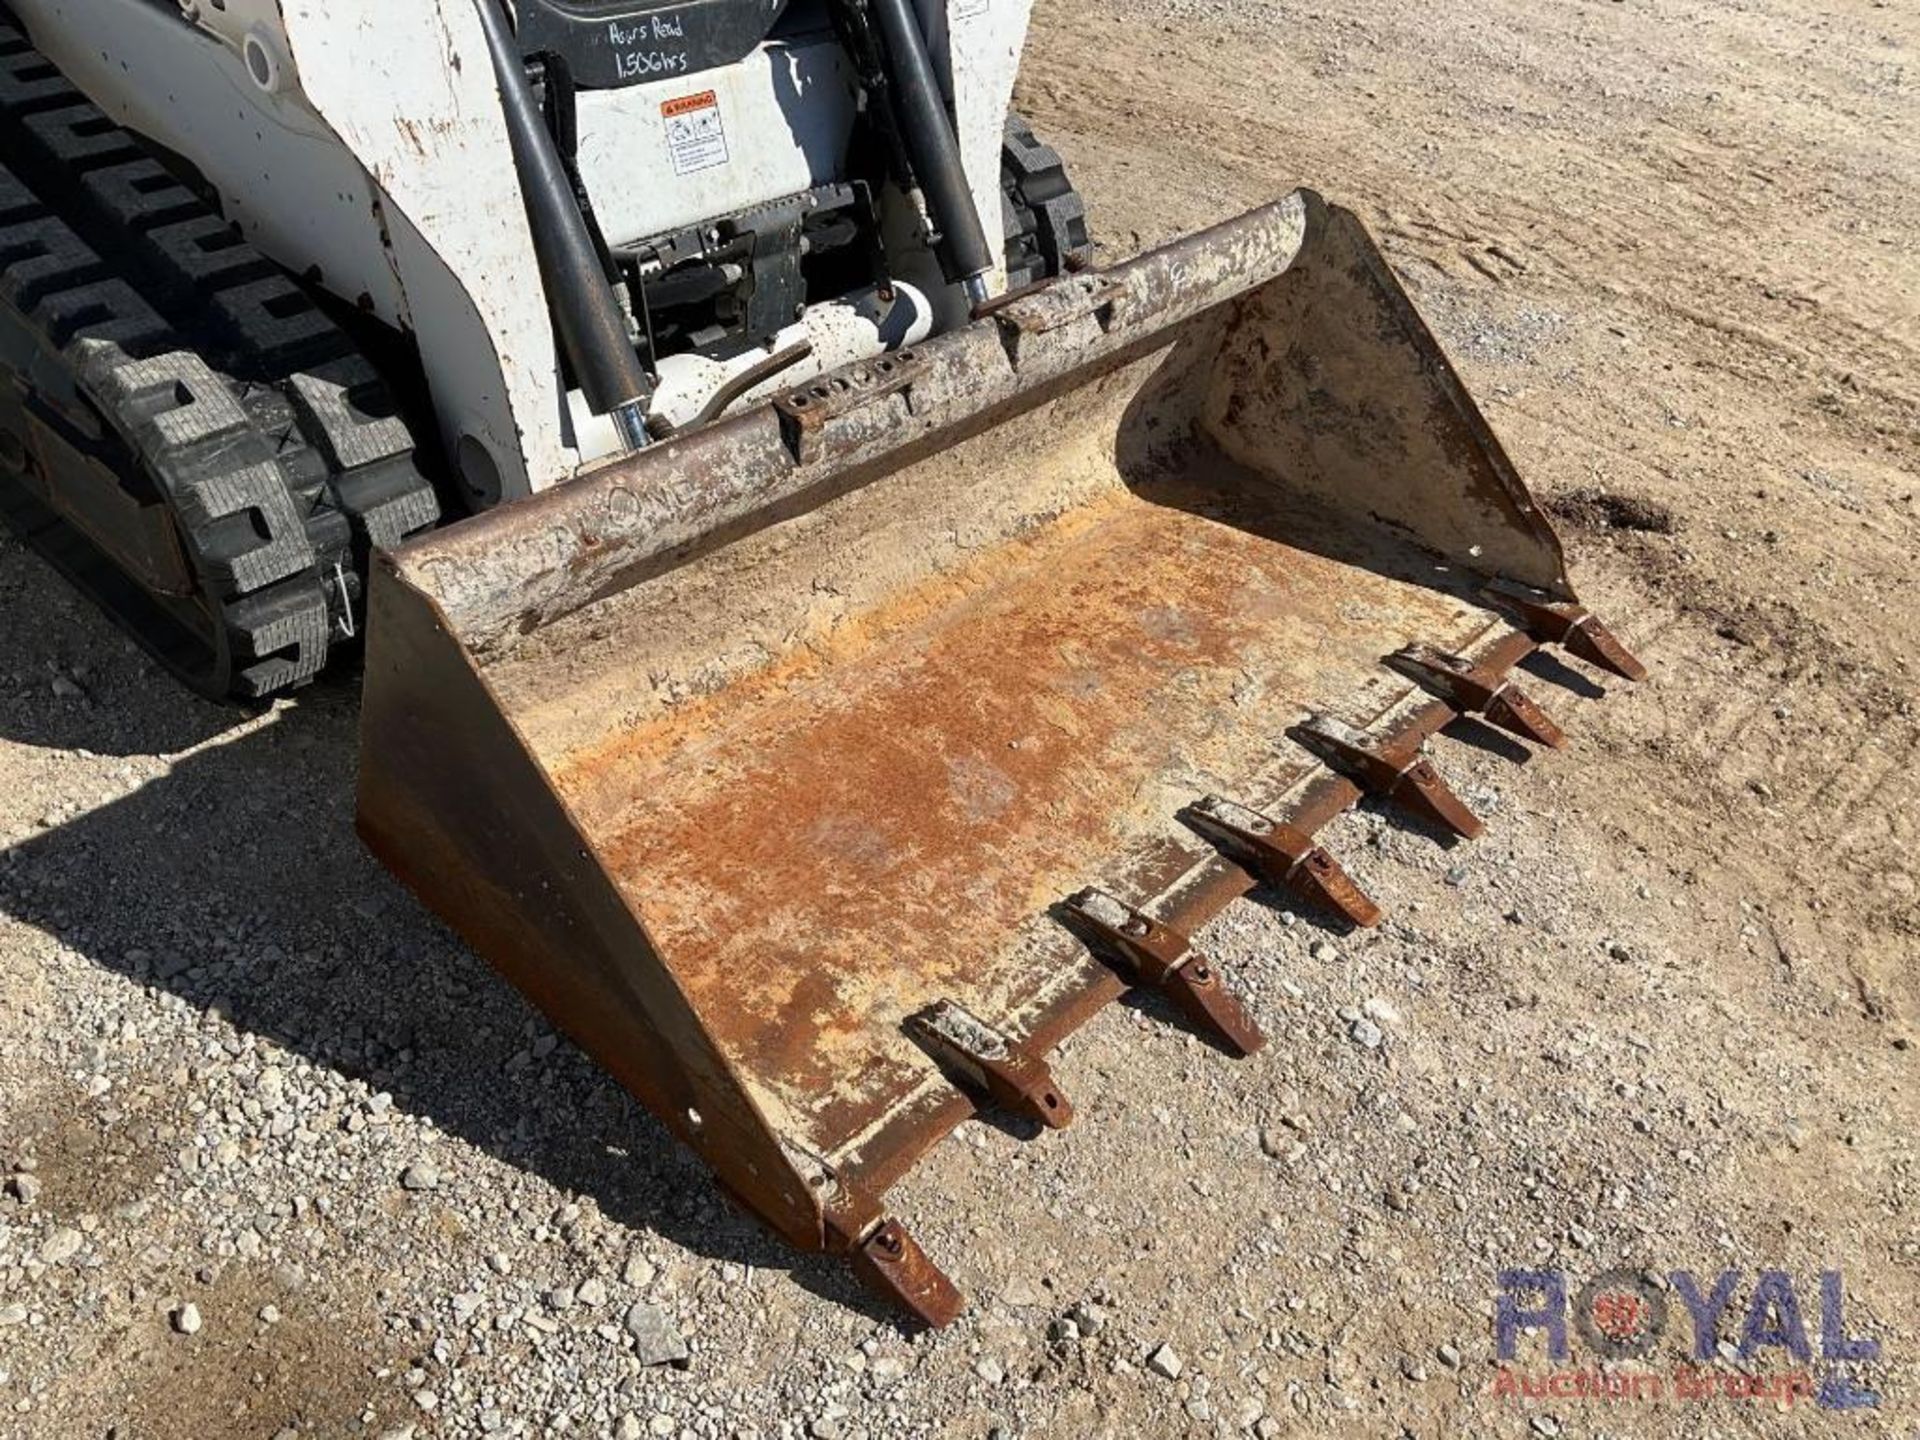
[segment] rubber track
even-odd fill
[[[15,381],[37,414],[72,414],[81,399],[107,421],[121,452],[97,456],[130,471],[120,483],[135,492],[150,484],[169,503],[205,595],[224,618],[224,642],[196,657],[165,602],[146,596],[40,493],[0,466],[0,506],[18,531],[118,618],[156,655],[203,690],[254,701],[304,683],[320,672],[337,640],[358,634],[367,556],[435,524],[441,512],[432,486],[415,464],[413,436],[393,412],[385,385],[348,337],[293,280],[253,248],[207,203],[66,80],[0,17],[0,324],[24,330],[39,368]]]
[[[1060,154],[1039,140],[1026,119],[1010,111],[1005,123],[1002,159],[1005,247],[1010,289],[1018,289],[1058,275],[1091,261],[1092,251],[1084,202],[1069,180]]]

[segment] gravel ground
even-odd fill
[[[34,560],[0,541],[0,840],[0,1434],[26,1436],[913,1436],[1815,1434],[1848,1423],[1895,1435],[1920,1425],[1914,1049],[1920,922],[1920,717],[1915,716],[1920,180],[1914,11],[1861,0],[1418,5],[1042,0],[1019,102],[1074,164],[1113,255],[1309,181],[1361,209],[1571,543],[1581,585],[1656,670],[1646,687],[1614,685],[1573,662],[1537,664],[1532,689],[1574,733],[1569,753],[1531,758],[1482,727],[1456,726],[1435,753],[1491,826],[1482,842],[1446,848],[1369,808],[1340,820],[1328,840],[1391,915],[1379,932],[1345,937],[1263,899],[1234,905],[1203,938],[1240,979],[1274,1043],[1253,1063],[1230,1063],[1143,1004],[1114,1007],[1067,1045],[1054,1067],[1081,1120],[1035,1141],[972,1123],[895,1190],[898,1210],[976,1303],[948,1332],[909,1336],[868,1306],[839,1266],[793,1256],[727,1207],[699,1165],[384,876],[351,833],[355,698],[338,682],[246,723],[179,695]],[[1881,1347],[1853,1376],[1882,1396],[1871,1416],[1730,1397],[1653,1405],[1498,1395],[1492,1317],[1499,1270],[1556,1266],[1580,1283],[1602,1271],[1740,1273],[1713,1374],[1775,1375],[1779,1352],[1733,1353],[1759,1271],[1789,1272],[1816,1332],[1820,1271],[1842,1271],[1846,1330]]]

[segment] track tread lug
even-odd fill
[[[0,52],[0,108],[16,118],[69,105],[85,96],[29,45],[8,53]]]
[[[231,286],[277,273],[271,261],[252,248],[220,215],[204,214],[153,229],[147,237],[154,258],[171,284],[182,292],[205,292]]]
[[[155,159],[146,157],[94,170],[79,176],[80,189],[110,222],[130,236],[142,235],[161,226],[189,219],[204,211],[204,203]]]
[[[312,680],[325,666],[332,624],[325,593],[317,577],[301,576],[237,600],[227,607],[226,617],[241,659],[252,661],[237,670],[237,687],[245,698],[258,699]]]
[[[68,226],[53,216],[45,214],[0,228],[0,297],[24,312],[32,312],[41,301],[54,293],[110,277],[107,265]]]
[[[140,160],[144,156],[136,140],[89,101],[82,100],[77,103],[24,116],[20,124],[51,165],[75,175],[105,166]]]
[[[1002,155],[1003,223],[1009,286],[1016,289],[1039,282],[1085,263],[1093,255],[1084,200],[1073,187],[1060,154],[1039,139],[1023,116],[1010,112],[1005,120]]]
[[[45,208],[34,193],[9,171],[0,166],[0,225],[10,225],[45,214]]]
[[[341,357],[351,343],[328,316],[286,276],[278,272],[212,293],[211,307],[233,339],[241,342],[256,364],[273,373],[296,374],[305,369]]]
[[[71,352],[87,341],[111,345],[128,352],[162,344],[170,332],[163,319],[122,279],[110,278],[45,294],[34,306],[29,315],[58,351]]]

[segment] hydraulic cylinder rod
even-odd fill
[[[897,113],[909,157],[943,239],[949,280],[962,283],[975,304],[987,299],[984,277],[992,271],[994,262],[967,179],[954,126],[911,0],[870,0],[885,53]]]
[[[500,0],[478,0],[478,6],[501,96],[502,109],[531,229],[541,279],[567,359],[593,413],[610,415],[628,451],[646,444],[645,407],[653,385],[627,333],[626,318],[605,274],[565,168],[527,80],[524,63]]]

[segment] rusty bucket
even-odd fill
[[[1479,826],[1419,750],[1426,735],[1467,709],[1547,745],[1559,734],[1507,678],[1513,663],[1548,639],[1626,675],[1639,667],[1572,595],[1557,539],[1368,236],[1351,214],[1299,193],[1106,272],[1077,275],[997,304],[966,328],[834,376],[383,556],[373,585],[359,801],[361,833],[388,866],[707,1161],[731,1193],[796,1246],[844,1252],[869,1283],[928,1323],[945,1323],[962,1301],[883,1201],[888,1186],[960,1120],[989,1105],[1059,1126],[1072,1110],[1046,1068],[1047,1050],[1129,985],[1157,985],[1226,1052],[1251,1053],[1261,1038],[1223,977],[1183,934],[1261,880],[1358,925],[1379,915],[1312,835],[1364,791],[1465,835]]]

